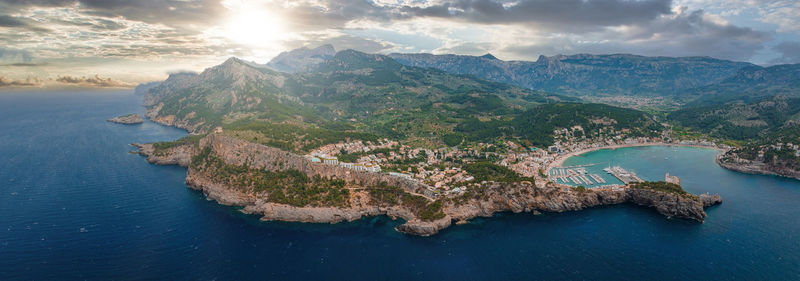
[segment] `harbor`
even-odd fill
[[[578,165],[566,167],[557,167],[550,170],[549,177],[553,182],[563,184],[586,186],[588,187],[606,185],[607,181],[601,174],[588,172],[586,167],[597,165],[598,164],[588,164],[586,165]],[[644,181],[633,172],[625,169],[619,166],[610,166],[602,170],[625,184],[639,182],[643,182]]]
[[[591,186],[596,185],[605,184],[607,181],[597,174],[592,174],[588,173],[585,167],[590,165],[579,165],[581,166],[563,167],[555,168],[550,170],[550,178],[557,183],[581,185]]]
[[[612,175],[621,181],[625,184],[636,182],[642,182],[644,181],[635,174],[635,173],[627,171],[619,166],[614,166],[612,167],[608,167],[603,170]]]

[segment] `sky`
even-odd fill
[[[132,87],[139,83],[164,79],[170,72],[199,71],[222,62],[231,55],[263,64],[283,51],[305,46],[312,47],[331,43],[337,50],[352,49],[373,53],[420,53],[478,55],[490,53],[503,60],[535,60],[541,55],[588,53],[596,54],[625,53],[652,56],[706,56],[765,65],[800,63],[800,1],[792,0],[433,0],[303,0],[288,1],[202,0],[0,0],[0,87],[78,86],[83,87]]]

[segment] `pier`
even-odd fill
[[[633,182],[643,182],[643,180],[637,176],[636,175],[635,173],[626,171],[626,170],[618,166],[613,166],[615,167],[609,167],[604,169],[607,173],[611,174],[617,178],[625,184],[627,184]]]

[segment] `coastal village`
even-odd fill
[[[512,141],[505,141],[501,143],[479,143],[462,147],[457,146],[434,149],[416,148],[387,139],[371,142],[355,141],[329,144],[313,150],[304,156],[313,162],[323,165],[336,165],[353,170],[387,174],[423,182],[432,188],[425,194],[432,198],[444,195],[455,195],[464,194],[471,186],[481,183],[475,181],[476,175],[470,174],[464,167],[466,163],[487,162],[507,168],[521,177],[535,180],[537,184],[556,183],[570,186],[595,187],[604,186],[618,189],[621,185],[610,182],[601,174],[588,172],[586,167],[601,163],[566,167],[561,166],[567,158],[597,149],[652,145],[678,145],[711,147],[725,149],[729,147],[704,140],[689,140],[673,141],[667,132],[658,137],[626,137],[626,132],[617,132],[612,130],[596,132],[594,136],[587,137],[580,125],[565,129],[558,129],[554,132],[556,137],[555,143],[548,147],[528,147]],[[625,184],[643,182],[635,173],[618,166],[609,166],[602,171]],[[667,170],[663,181],[680,184],[680,178],[670,175]]]

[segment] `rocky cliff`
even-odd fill
[[[574,189],[569,187],[552,185],[538,186],[525,182],[517,183],[495,183],[477,184],[470,187],[470,192],[463,195],[440,198],[436,201],[422,201],[426,207],[439,203],[441,214],[437,216],[426,216],[412,204],[406,204],[406,198],[416,197],[418,206],[421,196],[416,195],[428,188],[424,183],[383,174],[355,171],[335,166],[312,162],[299,155],[217,134],[212,134],[199,141],[199,146],[189,145],[178,146],[158,151],[149,144],[135,144],[152,164],[176,164],[189,167],[186,181],[188,186],[202,191],[210,198],[227,205],[243,206],[243,212],[261,215],[263,220],[271,220],[328,223],[357,220],[366,216],[385,215],[406,220],[395,229],[405,233],[426,236],[432,235],[456,222],[463,223],[475,217],[487,217],[499,212],[556,212],[571,211],[603,205],[629,203],[652,207],[661,214],[672,217],[703,221],[706,215],[703,208],[721,202],[719,195],[683,195],[647,189],[617,188]],[[197,156],[202,153],[211,154],[222,165],[233,167],[245,167],[249,170],[262,171],[299,171],[310,177],[344,180],[349,191],[345,204],[335,206],[327,206],[316,204],[297,206],[275,202],[273,197],[264,192],[232,185],[222,179],[217,172],[203,168]],[[403,191],[403,199],[392,204],[380,200],[364,188],[375,185],[400,187]]]
[[[789,178],[800,179],[800,171],[795,170],[784,167],[780,167],[772,166],[760,161],[754,161],[730,156],[723,152],[722,154],[718,155],[716,159],[717,164],[724,168],[738,172],[749,174],[772,175],[785,177]]]
[[[138,154],[146,156],[149,163],[160,165],[178,165],[184,167],[189,167],[191,157],[194,152],[194,147],[191,145],[183,145],[174,147],[157,152],[153,144],[144,144],[134,143],[130,145],[138,148]]]

